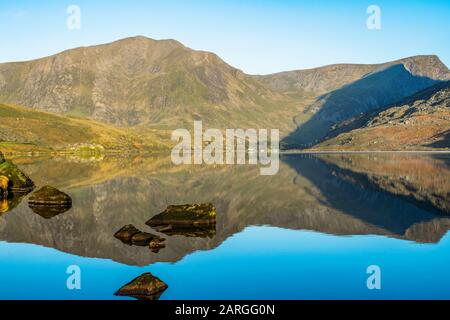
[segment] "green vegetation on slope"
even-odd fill
[[[169,148],[161,140],[153,130],[145,129],[138,130],[131,128],[117,128],[113,126],[85,119],[55,115],[44,112],[31,110],[23,107],[0,104],[0,149],[6,153],[17,152],[58,152],[81,153],[118,152],[161,152]]]

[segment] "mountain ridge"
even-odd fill
[[[383,63],[373,64],[366,64],[344,63],[327,65],[313,68],[285,71],[264,75],[253,75],[258,79],[276,91],[295,92],[299,90],[310,90],[322,94],[336,89],[366,76],[374,72],[379,71],[391,66],[399,64],[403,64],[412,74],[422,76],[431,76],[439,80],[446,80],[450,79],[450,71],[437,55],[416,55]],[[326,73],[330,73],[332,77],[336,78],[337,83],[322,83],[321,79],[317,79],[319,72]],[[423,66],[424,64],[430,66],[434,72],[428,73]],[[317,90],[308,86],[308,82],[316,83]],[[351,73],[352,69],[356,70],[356,74]]]
[[[51,56],[33,60],[0,64],[0,103],[24,106],[33,110],[85,118],[120,127],[135,127],[171,130],[182,127],[191,129],[193,120],[202,120],[205,127],[222,128],[280,128],[284,146],[291,147],[319,142],[326,137],[334,126],[353,117],[361,112],[365,113],[402,99],[438,82],[450,79],[450,70],[434,55],[419,55],[379,64],[337,64],[310,69],[289,71],[268,75],[249,75],[225,62],[217,55],[211,52],[194,50],[173,39],[156,40],[140,36],[117,40],[110,43],[69,49]]]
[[[183,120],[204,117],[215,126],[219,123],[209,114],[213,108],[221,120],[225,121],[230,110],[254,113],[253,116],[259,116],[253,110],[260,111],[286,98],[266,88],[239,70],[227,64],[214,53],[192,50],[173,40],[154,40],[142,37],[121,39],[109,44],[72,49],[49,57],[31,61],[0,65],[0,102],[22,105],[43,111],[82,116],[117,125],[130,126],[141,124],[167,124],[189,122]],[[177,118],[177,113],[183,113],[181,119]]]

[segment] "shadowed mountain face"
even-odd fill
[[[376,234],[422,242],[437,242],[447,231],[450,225],[448,214],[448,189],[439,179],[450,181],[449,158],[407,157],[386,158],[378,161],[360,156],[318,158],[305,155],[284,157],[279,174],[272,176],[260,176],[258,168],[250,166],[200,167],[185,167],[174,168],[166,164],[167,159],[107,159],[90,162],[76,162],[59,159],[15,159],[16,163],[33,178],[38,187],[45,184],[50,184],[69,194],[73,200],[72,209],[51,219],[45,219],[28,208],[25,198],[17,208],[0,216],[0,241],[34,243],[82,256],[108,258],[131,265],[145,265],[160,261],[176,261],[193,251],[212,249],[234,234],[251,225],[267,225],[290,229],[303,229],[339,235]],[[146,221],[162,211],[169,205],[175,204],[212,202],[217,208],[216,230],[207,236],[162,235],[145,225]],[[114,233],[130,222],[140,230],[157,234],[166,238],[166,247],[156,254],[144,247],[131,247],[114,238]],[[401,177],[397,175],[394,167],[384,170],[378,166],[387,162],[402,167]],[[390,179],[391,183],[383,183],[383,178]],[[405,187],[391,188],[394,183]],[[421,177],[421,172],[427,172],[427,178]],[[409,176],[406,184],[403,174]]]
[[[309,119],[300,125],[298,129],[289,135],[285,140],[285,144],[289,145],[294,144],[305,144],[322,140],[329,136],[335,125],[359,115],[372,112],[376,110],[390,105],[414,94],[437,83],[439,81],[428,77],[414,75],[402,64],[391,66],[383,70],[368,75],[359,80],[319,97],[313,104],[309,106],[306,113],[310,115]]]
[[[373,154],[358,154],[350,156],[344,154],[340,155],[323,155],[319,156],[330,165],[335,165],[340,168],[339,173],[343,180],[358,181],[362,184],[375,190],[382,190],[397,196],[417,206],[438,214],[450,215],[450,189],[449,170],[448,156],[444,155],[436,154],[431,157],[424,155],[382,154],[375,155]]]
[[[440,148],[450,148],[449,134],[450,130],[450,82],[446,81],[428,88],[406,99],[400,103],[391,106],[385,109],[375,111],[366,115],[353,118],[340,124],[330,134],[331,138],[315,147],[324,150],[336,149],[345,150],[369,150],[373,149],[382,150],[400,150],[410,148],[415,149],[427,147]]]

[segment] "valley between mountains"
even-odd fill
[[[268,75],[249,75],[229,65],[213,53],[193,50],[174,40],[155,40],[139,36],[101,45],[71,49],[52,56],[30,61],[0,64],[0,148],[4,153],[27,152],[136,152],[155,153],[168,152],[171,146],[170,132],[178,128],[192,129],[193,120],[202,120],[204,128],[280,129],[282,149],[296,149],[345,151],[370,150],[450,150],[450,70],[435,56],[416,56],[386,63],[369,65],[341,64],[306,70],[291,71]]]

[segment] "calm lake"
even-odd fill
[[[36,213],[28,207],[27,197],[16,199],[0,217],[0,299],[129,299],[113,295],[119,288],[145,272],[150,272],[170,286],[159,299],[450,299],[450,169],[450,154],[377,153],[373,154],[282,155],[279,173],[273,176],[261,176],[257,166],[173,166],[169,158],[52,158],[18,157],[10,159],[35,182],[37,189],[48,184],[72,196],[73,204],[70,210],[50,218]],[[217,209],[216,227],[208,233],[167,235],[160,234],[145,224],[148,219],[161,212],[169,205],[187,203],[213,203]],[[128,246],[114,237],[115,232],[126,224],[133,224],[141,230],[161,235],[167,239],[165,248],[156,254],[145,247]],[[69,276],[66,271],[70,265],[79,266],[81,271],[81,290],[68,290],[66,283]],[[381,270],[381,290],[369,290],[367,286],[367,267],[377,265]]]

